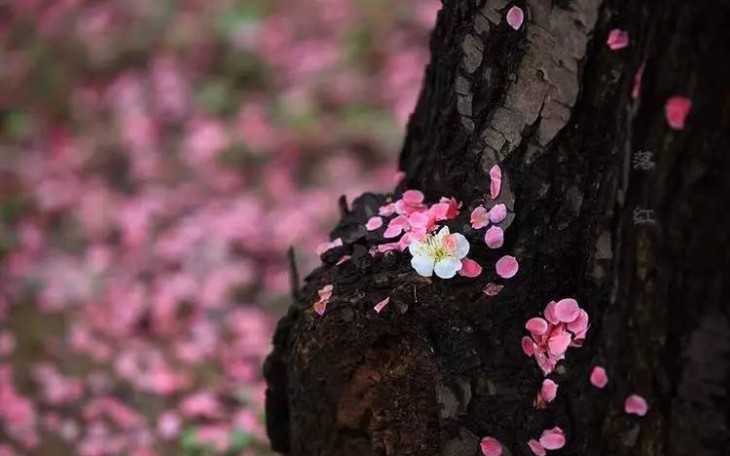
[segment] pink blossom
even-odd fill
[[[369,219],[365,226],[368,231],[372,231],[376,230],[382,226],[383,222],[382,218],[378,216],[374,216]]]
[[[375,305],[373,309],[377,312],[375,313],[380,313],[385,307],[389,302],[390,298],[391,297],[386,297]]]
[[[495,268],[498,275],[503,278],[508,279],[514,277],[518,271],[519,265],[515,257],[509,255],[505,255],[499,259],[496,263]]]
[[[524,12],[520,7],[516,6],[512,6],[507,13],[506,18],[508,23],[514,30],[518,30],[522,26],[524,19]]]
[[[503,287],[503,285],[501,285],[490,282],[486,286],[483,291],[487,296],[493,297],[499,294]]]
[[[504,233],[502,229],[496,226],[493,226],[486,230],[485,237],[485,242],[487,246],[491,249],[496,249],[502,247],[504,240]]]
[[[470,221],[472,228],[476,229],[480,229],[489,225],[489,211],[481,205],[478,205],[472,212]]]
[[[625,413],[630,414],[634,414],[640,416],[645,416],[649,409],[647,402],[643,397],[639,395],[634,394],[627,397],[625,401],[624,408]]]
[[[692,107],[692,102],[689,98],[682,96],[675,96],[668,99],[665,105],[665,114],[667,122],[672,129],[677,130],[683,130],[685,127],[686,118]]]
[[[600,366],[595,366],[592,371],[590,375],[590,381],[592,385],[598,388],[604,388],[608,383],[609,379],[604,368]]]
[[[490,180],[490,194],[492,199],[496,199],[499,195],[501,191],[501,187],[502,175],[501,169],[499,165],[495,165],[489,170]]]
[[[620,29],[614,29],[610,31],[607,41],[607,44],[610,49],[614,51],[623,49],[629,46],[629,36],[628,32]]]
[[[501,456],[503,453],[503,449],[501,443],[496,439],[492,437],[485,437],[481,440],[480,445],[481,451],[484,456]]]
[[[461,260],[462,267],[458,272],[458,274],[465,277],[472,278],[476,277],[480,275],[482,271],[482,267],[475,261],[466,257]]]

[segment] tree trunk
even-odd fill
[[[407,175],[395,193],[396,199],[404,189],[421,189],[431,202],[454,195],[464,206],[452,227],[466,236],[472,245],[470,256],[485,267],[477,278],[427,279],[414,273],[409,252],[371,256],[367,249],[384,240],[362,226],[384,201],[384,195],[365,195],[346,208],[332,236],[345,244],[323,254],[323,265],[311,273],[275,332],[273,352],[266,361],[268,430],[274,450],[294,456],[475,456],[482,436],[495,436],[510,455],[533,455],[526,443],[554,425],[564,429],[567,444],[550,455],[730,455],[730,305],[730,215],[730,8],[727,1],[645,0],[516,0],[525,12],[525,23],[515,31],[503,19],[512,5],[505,0],[445,0],[431,42],[432,58],[417,108],[411,119],[399,166]],[[520,347],[527,319],[541,315],[547,302],[573,296],[589,314],[591,324],[583,348],[572,348],[551,377],[559,386],[556,400],[538,410],[533,403],[545,376]],[[504,247],[490,251],[469,223],[469,212],[479,204],[491,204],[489,170],[497,163],[504,173],[499,201],[510,208]],[[665,118],[665,102],[677,94],[693,100],[684,130],[671,129]],[[508,281],[497,277],[493,265],[505,253],[518,257],[519,273]],[[647,398],[650,411],[642,417],[624,413],[624,398],[635,393]],[[605,41],[613,28],[627,30],[631,41],[626,49],[611,51]],[[333,283],[334,292],[323,317],[312,310],[319,288]],[[603,390],[590,385],[589,375],[596,364],[606,367],[610,381]],[[504,284],[504,290],[491,298],[482,291],[488,282]],[[639,97],[632,97],[636,73],[644,69]],[[372,306],[389,295],[391,303],[379,314]],[[345,253],[353,258],[336,265]]]

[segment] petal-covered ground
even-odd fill
[[[428,54],[427,36],[439,5],[438,0],[372,1],[342,0],[22,0],[2,7],[0,26],[0,280],[0,455],[269,455],[263,431],[261,361],[268,351],[274,318],[288,305],[289,279],[285,251],[295,245],[300,271],[310,270],[319,261],[315,252],[336,217],[336,196],[391,189],[403,128],[415,103]]]

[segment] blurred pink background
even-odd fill
[[[436,0],[13,0],[0,6],[0,293],[0,456],[21,455],[269,455],[263,424],[261,367],[276,320],[289,303],[286,249],[296,247],[300,271],[307,272],[319,263],[315,252],[335,220],[337,196],[391,189],[405,123],[415,104],[428,54],[426,41],[440,3]]]

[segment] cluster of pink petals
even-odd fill
[[[582,309],[574,299],[568,298],[557,301],[551,301],[546,307],[544,314],[545,318],[535,317],[527,321],[525,327],[530,333],[530,337],[525,336],[522,340],[522,349],[527,356],[534,357],[538,365],[545,375],[551,374],[558,362],[564,358],[568,347],[580,347],[585,339],[589,324],[588,314]]]
[[[327,284],[318,290],[319,299],[313,304],[313,308],[316,313],[321,316],[325,313],[327,304],[332,296],[333,288],[333,284]]]
[[[470,220],[472,228],[479,229],[489,226],[490,223],[497,224],[505,220],[507,213],[507,209],[505,205],[500,203],[488,210],[482,205],[477,206],[472,212]],[[491,249],[496,249],[502,247],[504,240],[504,233],[503,229],[497,226],[491,226],[486,230],[484,240],[486,245]]]
[[[565,435],[562,429],[556,426],[557,427],[543,431],[539,439],[532,439],[528,441],[528,446],[536,456],[544,456],[547,454],[546,450],[556,450],[561,448],[565,445],[566,441]]]
[[[496,438],[490,437],[484,437],[480,442],[480,448],[482,452],[483,456],[501,456],[503,453],[503,449],[502,445]]]
[[[636,394],[632,394],[626,398],[624,405],[624,409],[625,413],[629,414],[633,414],[642,417],[646,415],[649,409],[647,401],[641,396]]]
[[[459,210],[459,205],[455,199],[443,198],[437,203],[429,206],[424,203],[425,197],[423,193],[417,190],[406,190],[399,200],[379,207],[380,217],[370,219],[366,228],[373,231],[383,225],[382,217],[391,217],[383,234],[386,239],[399,239],[395,241],[378,245],[375,250],[381,253],[394,250],[404,251],[412,242],[421,240],[428,234],[440,227],[437,223],[455,218]]]

